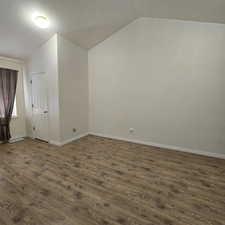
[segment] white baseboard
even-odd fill
[[[52,141],[48,142],[51,144],[58,146],[62,146],[74,141],[79,139],[88,135],[90,133],[84,133],[86,134],[82,134],[67,140],[62,142]]]
[[[49,141],[49,144],[57,146],[62,146],[60,142],[56,141],[51,141],[53,140]]]
[[[14,143],[19,141],[23,141],[25,138],[25,136],[20,136],[22,137],[19,136],[17,137],[12,137],[9,141],[9,143]],[[0,141],[0,145],[2,143],[4,143]]]
[[[161,144],[152,142],[144,141],[135,140],[127,138],[123,138],[109,135],[106,135],[98,133],[91,132],[88,134],[93,135],[108,138],[120,140],[129,142],[133,143],[146,145],[150,146],[157,147],[165,149],[173,150],[190,153],[207,156],[209,157],[213,157],[223,159],[225,159],[225,154],[212,152],[209,152],[201,150],[197,150],[181,147],[169,145]]]
[[[26,138],[24,137],[14,137],[10,139],[9,142],[9,143],[13,143],[17,142],[22,141]]]

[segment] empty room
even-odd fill
[[[0,0],[0,225],[225,225],[225,36],[225,0],[26,0]]]

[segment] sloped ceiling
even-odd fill
[[[84,48],[89,49],[105,39],[116,31],[139,17],[150,17],[176,19],[188,20],[206,22],[225,23],[225,0],[35,0],[0,0],[0,55],[22,59],[28,57],[32,52],[35,49],[50,38],[54,33],[58,32],[68,39]],[[44,30],[40,29],[34,26],[31,19],[34,12],[39,12],[45,14],[51,22],[51,28]]]

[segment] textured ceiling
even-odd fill
[[[225,23],[225,0],[35,0],[0,0],[0,55],[10,57],[23,59],[30,55],[32,51],[50,38],[54,33],[58,32],[70,40],[84,48],[91,48],[100,42],[122,27],[139,17],[147,17],[166,18],[188,20],[206,22]],[[34,26],[31,20],[33,12],[39,12],[48,16],[51,22],[50,29],[43,30]]]

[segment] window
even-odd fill
[[[19,65],[17,65],[17,64],[13,59],[12,63],[11,60],[7,59],[5,60],[4,58],[0,57],[1,58],[0,61],[0,67],[3,68],[15,70],[19,71],[18,74],[18,79],[19,81],[20,72],[21,74],[21,69]],[[16,96],[15,95],[14,108],[13,106],[12,118],[18,117],[18,113],[17,102]],[[3,118],[3,113],[2,116],[0,111],[0,113],[0,118]],[[0,99],[0,104],[3,104],[3,101],[2,103]]]
[[[16,98],[15,96],[14,106],[13,110],[12,117],[17,117],[17,105]]]
[[[14,118],[18,116],[17,113],[17,105],[16,98],[15,96],[14,106],[13,110],[12,117],[14,117]],[[3,118],[3,114],[1,115],[0,113],[0,118]]]

